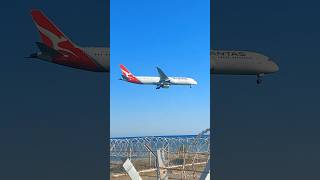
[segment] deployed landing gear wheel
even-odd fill
[[[263,78],[264,74],[257,74],[257,78],[256,82],[258,85],[262,83],[262,76]]]
[[[257,79],[256,82],[258,85],[262,83],[262,79]]]

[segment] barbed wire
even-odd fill
[[[110,157],[139,157],[143,157],[148,155],[148,151],[144,148],[145,144],[149,145],[154,152],[158,149],[162,149],[167,152],[177,153],[183,150],[189,153],[209,153],[210,149],[210,135],[189,135],[187,136],[158,136],[138,137],[116,138],[110,138]]]
[[[116,177],[120,175],[126,175],[126,173],[122,167],[123,162],[129,158],[137,170],[137,171],[141,172],[141,176],[157,177],[150,175],[151,172],[155,173],[157,168],[155,156],[154,158],[151,152],[155,152],[160,149],[164,153],[163,155],[166,166],[165,168],[157,167],[159,168],[168,170],[169,174],[169,179],[198,179],[203,171],[206,164],[210,157],[210,129],[207,129],[196,135],[170,136],[158,136],[136,137],[131,137],[111,138],[109,147],[110,149],[110,158],[111,174]]]

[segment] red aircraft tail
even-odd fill
[[[92,71],[102,71],[103,69],[96,63],[94,59],[84,52],[81,48],[76,45],[69,39],[59,29],[50,19],[46,17],[42,11],[38,10],[32,10],[31,13],[32,18],[36,26],[39,31],[42,43],[37,43],[38,47],[40,46],[42,49],[46,49],[46,53],[51,52],[56,52],[48,54],[52,57],[52,62],[76,68],[89,70]]]
[[[124,65],[120,64],[120,68],[122,72],[122,77],[125,79],[129,82],[141,84],[140,80],[135,77]]]
[[[49,47],[56,49],[59,43],[67,42],[70,44],[74,45],[71,40],[66,37],[63,33],[63,32],[59,30],[59,29],[50,19],[46,17],[42,11],[38,10],[32,10],[31,13],[32,18],[36,26],[39,31],[42,42]]]

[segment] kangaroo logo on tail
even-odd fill
[[[41,11],[37,10],[31,10],[31,15],[35,24],[39,31],[42,42],[49,47],[50,47],[61,52],[67,56],[70,54],[76,57],[79,57],[75,51],[76,47],[74,43],[70,40],[46,17]]]
[[[129,82],[141,84],[140,80],[135,77],[125,66],[121,64],[120,67],[120,68],[122,72],[122,77]]]
[[[55,63],[64,65],[76,68],[84,69],[92,71],[102,71],[103,67],[96,62],[95,59],[88,55],[83,49],[84,48],[79,47],[64,35],[62,31],[60,31],[58,27],[54,25],[54,23],[47,18],[40,10],[32,10],[31,13],[32,18],[39,32],[42,43],[37,43],[39,49],[46,50],[42,52],[44,58],[49,57],[49,60]],[[30,57],[38,58],[37,54]]]

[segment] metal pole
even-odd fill
[[[185,170],[185,147],[183,143],[182,148],[183,153],[182,151],[183,155],[182,153],[183,157],[183,161],[182,174],[182,178],[181,176],[182,180],[184,178]]]
[[[145,146],[149,151],[149,152],[153,153],[152,154],[155,158],[156,162],[157,176],[157,180],[160,180],[160,169],[158,165],[158,160],[157,156],[147,144],[145,144]]]
[[[149,154],[149,168],[152,168],[152,161],[151,156],[151,152],[147,153]]]

